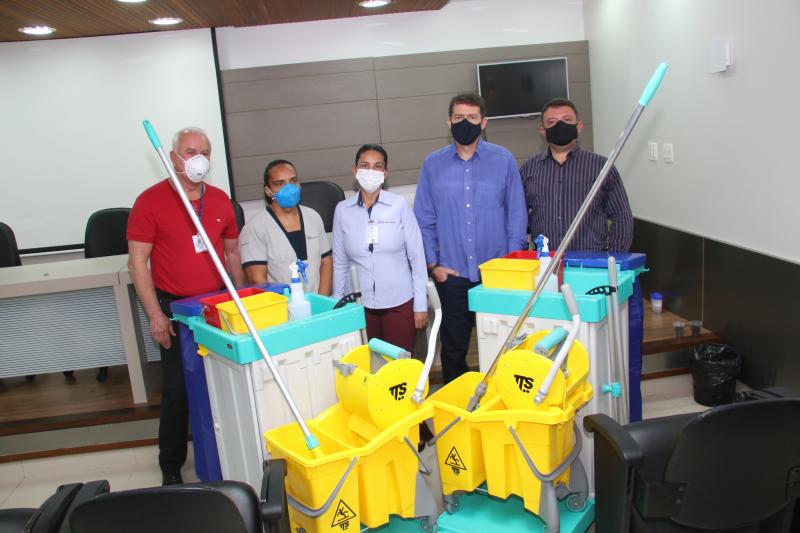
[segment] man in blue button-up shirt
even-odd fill
[[[506,149],[480,139],[480,134],[487,124],[484,99],[475,94],[462,94],[451,99],[447,122],[455,142],[431,154],[423,161],[414,204],[414,210],[422,235],[428,269],[436,284],[442,305],[443,319],[441,332],[442,344],[441,357],[445,384],[468,370],[466,359],[474,317],[468,308],[467,291],[480,282],[479,265],[491,259],[503,256],[511,251],[527,248],[527,213],[520,175],[513,155]]]

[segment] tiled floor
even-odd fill
[[[0,508],[27,507],[38,507],[62,483],[107,479],[110,483],[112,490],[122,490],[160,485],[161,477],[158,465],[156,447],[138,448],[0,464]],[[696,404],[692,399],[691,378],[688,374],[643,382],[644,416],[648,418],[705,410],[703,406]],[[190,446],[189,457],[183,471],[184,481],[197,481],[193,466],[193,459]]]
[[[16,462],[0,464],[0,508],[38,507],[60,484],[105,479],[109,481],[112,491],[157,486],[161,484],[161,475],[157,460],[158,450],[155,446],[144,447]],[[188,458],[182,472],[183,481],[199,481],[194,471],[192,449],[190,444]]]

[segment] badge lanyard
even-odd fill
[[[192,238],[194,247],[197,254],[209,251],[208,250],[199,234],[195,234]],[[199,203],[199,209],[195,211],[200,222],[202,225],[202,216],[204,199],[205,187],[204,183],[201,189],[201,193]]]

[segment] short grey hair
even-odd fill
[[[201,135],[205,138],[210,150],[211,148],[211,143],[209,138],[205,131],[201,128],[197,127],[185,127],[176,132],[173,137],[172,143],[172,147],[173,151],[177,153],[180,140],[181,136],[185,134],[192,133]]]

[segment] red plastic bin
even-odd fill
[[[202,306],[203,315],[207,324],[222,329],[219,314],[216,305],[233,300],[227,291],[221,294],[200,299]],[[237,294],[242,298],[266,292],[268,292],[263,289],[252,287],[238,289]]]
[[[519,251],[514,251],[507,254],[502,258],[509,259],[523,259],[534,260],[538,259],[538,252],[534,250],[517,250]],[[549,252],[550,257],[553,257],[555,254],[554,250]]]
[[[503,257],[506,259],[521,259],[534,260],[538,259],[537,255],[537,251],[529,250],[518,250],[509,253]]]

